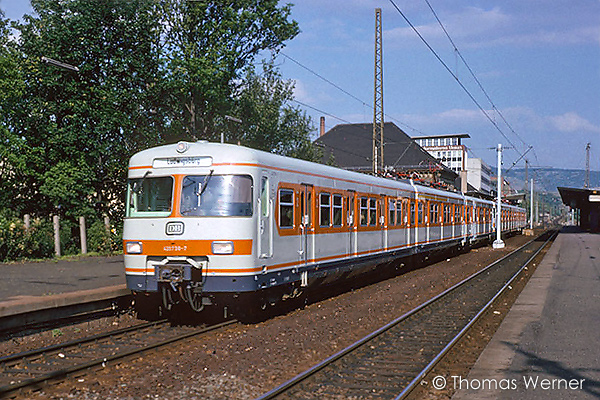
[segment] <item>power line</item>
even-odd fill
[[[428,0],[424,0],[427,4],[438,23],[448,39],[452,45],[454,50],[458,55],[485,96],[488,100],[491,105],[493,110],[496,111],[501,118],[514,135],[519,139],[524,146],[528,146],[526,142],[520,137],[508,122],[500,111],[496,106],[476,75],[469,65],[456,45],[443,24],[435,11]]]
[[[346,123],[348,124],[352,124],[351,122],[344,119],[336,116],[330,113],[328,113],[317,108],[307,104],[294,99],[290,100],[292,101],[307,108],[313,109],[313,110],[336,119]]]
[[[286,54],[282,52],[279,52],[282,56],[291,61],[312,74],[316,76],[325,82],[334,87],[343,93],[352,98],[360,103],[364,106],[372,110],[374,106],[357,97],[330,80],[326,78],[312,69],[301,63],[297,60]],[[400,125],[409,129],[414,132],[420,133],[422,135],[426,135],[425,133],[407,124],[388,114],[383,114],[388,118],[392,120]]]
[[[284,53],[280,52],[281,55],[288,59],[309,72],[318,77],[332,86],[366,106],[372,108],[372,106],[368,104],[359,98],[355,96],[328,79],[306,66]]]
[[[442,59],[439,55],[425,39],[418,30],[400,9],[393,0],[390,0],[390,2],[406,22],[437,59],[451,75],[455,79],[457,83],[474,103],[510,145],[521,155],[522,154],[504,132],[500,128],[496,122],[491,117],[488,113],[475,98],[458,77]]]

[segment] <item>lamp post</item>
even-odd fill
[[[498,174],[497,189],[497,205],[496,228],[496,239],[493,243],[493,249],[500,249],[505,247],[505,243],[501,240],[501,227],[502,223],[501,218],[501,207],[502,185],[502,178],[501,174],[502,162],[502,145],[498,143],[497,152],[498,156],[497,157],[498,168],[497,176]]]
[[[227,115],[223,116],[226,120],[234,122],[240,124],[243,122],[241,119],[237,118]],[[221,143],[224,143],[225,138],[224,137],[224,133],[222,130],[221,135]]]
[[[44,56],[42,56],[41,59],[42,62],[58,67],[76,72],[79,72],[79,68],[75,66],[55,60]]]

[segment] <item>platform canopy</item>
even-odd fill
[[[600,231],[600,188],[591,189],[581,188],[572,188],[558,187],[563,203],[573,209],[579,210],[580,214],[580,226],[584,229],[588,229],[595,232]]]

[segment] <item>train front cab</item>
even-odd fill
[[[257,287],[255,276],[257,269],[254,262],[255,246],[268,250],[272,244],[267,240],[253,240],[260,227],[261,204],[256,198],[257,176],[247,168],[210,166],[205,168],[170,169],[130,168],[127,192],[127,203],[123,240],[127,287],[135,293],[147,297],[144,301],[154,305],[162,303],[167,309],[178,303],[188,303],[193,310],[200,311],[204,306],[215,302],[214,293],[255,291]],[[266,238],[270,235],[265,223]]]

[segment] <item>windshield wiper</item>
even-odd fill
[[[201,190],[199,194],[198,192],[198,197],[202,196],[202,195],[205,191],[213,175],[214,171],[215,170],[210,170],[210,171],[209,175],[204,178],[201,184]]]
[[[135,182],[132,189],[135,194],[139,193],[142,187],[143,183],[147,177],[152,171],[150,170],[148,170],[143,176],[141,180],[142,181],[137,182],[137,181]]]

